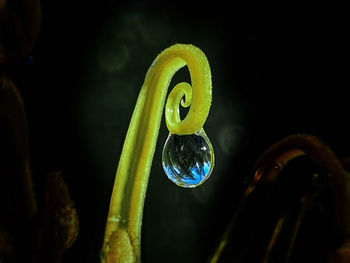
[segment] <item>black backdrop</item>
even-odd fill
[[[349,155],[348,96],[348,51],[347,32],[341,7],[293,5],[243,6],[215,1],[201,3],[181,1],[132,1],[124,3],[104,0],[93,2],[87,1],[55,2],[42,0],[42,29],[31,64],[24,66],[15,79],[23,95],[29,120],[31,161],[34,179],[39,197],[43,178],[48,171],[61,171],[69,187],[80,218],[80,234],[75,244],[65,255],[63,262],[97,262],[115,173],[125,134],[145,73],[158,53],[173,43],[192,43],[204,51],[211,63],[213,84],[213,103],[205,128],[215,149],[216,163],[212,176],[204,185],[192,190],[178,188],[167,179],[162,171],[160,154],[167,132],[163,120],[149,183],[144,212],[142,254],[144,262],[206,262],[235,207],[244,187],[243,183],[255,161],[266,148],[285,136],[301,132],[314,134],[327,142],[339,157]],[[189,77],[182,69],[174,78],[173,84]]]

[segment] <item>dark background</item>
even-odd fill
[[[312,133],[328,143],[338,157],[349,156],[348,94],[348,47],[346,22],[341,7],[303,5],[239,6],[235,3],[170,1],[139,1],[119,2],[105,0],[101,1],[70,1],[69,3],[42,1],[42,27],[31,65],[25,65],[16,80],[23,95],[29,122],[31,161],[35,185],[39,195],[45,173],[60,170],[68,185],[80,219],[80,234],[75,244],[65,255],[63,262],[98,262],[110,197],[121,149],[135,103],[147,69],[160,51],[175,43],[191,43],[202,49],[207,56],[211,66],[213,85],[213,103],[205,128],[215,150],[216,162],[212,176],[204,185],[192,190],[180,188],[170,182],[162,171],[160,153],[168,132],[163,120],[149,183],[144,212],[142,250],[143,262],[205,262],[214,248],[238,201],[244,187],[243,183],[255,161],[264,150],[285,136],[297,133]],[[181,69],[171,85],[188,78],[186,71]]]

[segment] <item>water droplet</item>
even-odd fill
[[[164,146],[163,151],[162,160],[163,168],[168,178],[173,182],[179,186],[187,188],[192,188],[198,186],[208,179],[212,171],[214,164],[214,153],[213,148],[209,139],[203,130],[201,130],[191,135],[183,135],[169,134]]]

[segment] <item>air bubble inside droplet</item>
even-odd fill
[[[203,130],[191,135],[183,135],[169,134],[163,149],[162,162],[163,168],[168,178],[180,187],[191,188],[198,186],[208,179],[212,171],[214,164],[214,151],[209,139]]]

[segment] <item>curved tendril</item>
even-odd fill
[[[118,167],[114,185],[106,227],[104,243],[101,253],[101,262],[120,262],[122,258],[129,258],[128,262],[140,262],[140,244],[143,207],[147,184],[157,140],[168,87],[173,76],[179,69],[187,65],[190,73],[192,87],[187,83],[179,83],[170,93],[165,109],[166,123],[170,133],[182,135],[195,133],[202,130],[211,105],[211,76],[209,64],[205,55],[200,49],[191,45],[176,44],[163,51],[154,61],[147,73],[137,101],[124,144]],[[185,99],[181,104],[190,108],[185,118],[181,120],[179,114],[179,102],[184,95]],[[114,250],[115,245],[119,247],[118,251]]]
[[[181,62],[188,66],[191,78],[192,86],[188,83],[182,82],[176,85],[169,95],[166,105],[165,110],[166,125],[170,133],[182,135],[192,134],[200,130],[203,126],[208,115],[211,104],[212,92],[211,74],[209,64],[205,56],[201,50],[191,45],[174,45],[161,53],[157,62],[161,64],[163,59],[170,60],[169,64],[165,62],[165,66],[172,64],[172,55],[169,53],[170,49],[175,48],[177,53],[177,58],[181,64]],[[182,106],[186,107],[190,106],[188,113],[182,121],[179,115],[179,104],[181,99],[185,94],[185,101],[180,102]]]

